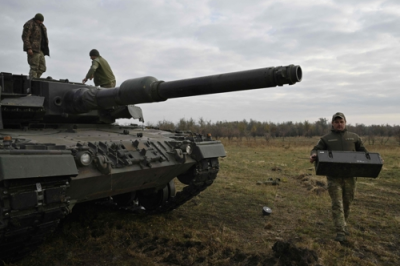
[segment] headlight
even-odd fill
[[[186,153],[190,155],[192,152],[192,147],[189,145],[187,145],[186,148]]]
[[[91,164],[92,162],[92,156],[87,152],[78,152],[75,158],[79,165],[83,166],[87,166]]]

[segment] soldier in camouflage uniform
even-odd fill
[[[84,84],[89,79],[94,79],[94,82],[95,86],[99,86],[103,88],[114,88],[116,85],[116,80],[114,75],[107,61],[101,56],[100,55],[98,50],[94,49],[92,49],[89,54],[91,59],[92,59],[92,65],[88,72],[86,76],[82,81]]]
[[[48,43],[47,30],[43,23],[45,17],[39,13],[35,15],[35,17],[25,23],[23,27],[22,37],[23,45],[23,50],[27,52],[27,60],[30,67],[29,78],[40,78],[42,74],[46,71],[46,66],[45,55],[49,56],[49,48]]]
[[[343,175],[345,176],[327,176],[329,194],[332,201],[332,214],[334,223],[337,233],[335,240],[341,242],[345,241],[345,237],[348,233],[346,224],[350,211],[350,206],[354,198],[356,183],[356,177],[349,176]],[[347,151],[356,151],[367,152],[366,148],[358,135],[347,131],[346,126],[346,119],[343,113],[338,112],[333,115],[332,120],[332,128],[331,132],[321,138],[315,147],[311,150],[310,162],[313,163],[316,159],[316,150]]]

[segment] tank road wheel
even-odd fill
[[[186,185],[190,185],[196,177],[196,166],[194,166],[186,172],[178,176],[177,177],[180,182]]]
[[[176,193],[176,189],[175,187],[174,180],[172,180],[168,183],[167,188],[168,186],[168,191],[169,195],[168,200],[174,197],[175,197]]]
[[[156,209],[161,206],[170,199],[175,196],[175,185],[173,180],[171,180],[164,188],[157,191],[149,190],[139,191],[137,197],[139,201],[139,204],[147,210],[147,211],[151,211]]]
[[[136,196],[136,192],[134,191],[135,192],[130,192],[113,196],[112,197],[114,202],[117,203],[118,206],[128,206],[132,205],[134,200]]]

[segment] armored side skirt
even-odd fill
[[[37,178],[63,176],[69,177],[78,175],[78,171],[73,157],[70,151],[34,150],[0,150],[0,181],[10,179]]]
[[[321,150],[317,152],[317,159],[315,164],[316,174],[318,175],[341,176],[366,177],[370,177],[374,178],[378,177],[383,165],[382,160],[379,153],[354,152],[338,151],[333,151]]]

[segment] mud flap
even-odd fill
[[[193,151],[191,155],[196,161],[209,158],[226,157],[226,154],[223,146],[221,142],[217,141],[209,141],[211,142],[206,142],[196,143],[196,145],[193,149]]]

